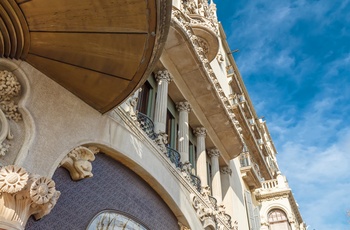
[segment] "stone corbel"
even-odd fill
[[[79,146],[68,153],[66,157],[61,161],[60,166],[61,166],[67,169],[70,173],[72,180],[80,180],[86,178],[92,177],[93,176],[92,171],[92,166],[91,162],[95,160],[95,154],[99,152],[99,149],[98,149],[94,147],[89,147]]]
[[[55,183],[52,179],[40,176],[40,175],[28,173],[24,168],[14,165],[2,166],[0,170],[0,229],[4,229],[23,230],[29,217],[33,215],[37,220],[50,213],[57,201],[61,193],[55,189]]]

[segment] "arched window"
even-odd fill
[[[274,209],[270,211],[268,215],[268,221],[270,228],[268,229],[273,230],[291,230],[290,223],[289,225],[288,219],[285,213],[281,210],[277,209]]]
[[[139,222],[130,216],[126,214],[117,211],[111,210],[106,210],[97,214],[90,222],[87,228],[87,230],[149,230],[149,229]]]

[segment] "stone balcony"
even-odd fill
[[[171,170],[178,181],[186,190],[184,193],[190,201],[196,213],[204,228],[207,226],[216,226],[220,229],[231,230],[238,230],[237,221],[232,220],[230,215],[226,213],[225,209],[222,205],[218,205],[216,199],[210,195],[210,187],[202,187],[200,179],[195,175],[192,174],[192,166],[189,164],[182,164],[180,154],[174,149],[167,146],[166,138],[161,134],[154,133],[154,127],[153,122],[150,118],[143,114],[133,110],[133,97],[131,97],[118,108],[114,109],[113,114],[117,115],[130,125],[132,125],[131,130],[139,135],[142,135],[145,141],[156,147],[157,151],[153,153],[167,159],[171,166]]]
[[[261,175],[261,173],[258,165],[253,159],[250,155],[249,152],[245,152],[241,154],[240,159],[241,166],[240,170],[242,175],[243,180],[246,182],[250,189],[254,190],[262,187],[263,178]]]

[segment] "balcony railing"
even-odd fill
[[[240,159],[241,167],[247,167],[251,166],[255,172],[258,177],[259,177],[260,181],[263,181],[263,178],[261,174],[260,169],[258,165],[253,159],[250,155],[249,152],[245,152],[241,154]]]
[[[195,175],[194,176],[191,172],[190,174],[192,182],[192,183],[199,193],[200,191],[201,193],[201,182],[200,178]]]
[[[278,180],[276,179],[271,179],[273,180],[264,181],[262,184],[262,189],[264,189],[268,190],[273,189],[278,187]]]
[[[137,114],[137,118],[141,128],[153,141],[157,138],[158,134],[154,132],[154,124],[152,120],[146,115],[142,113],[138,112]],[[166,155],[175,166],[177,168],[182,169],[183,165],[181,161],[181,156],[179,152],[174,149],[170,147],[166,147]],[[201,182],[200,178],[195,175],[193,175],[189,170],[189,174],[191,181],[192,185],[197,189],[197,191],[201,192]]]
[[[181,159],[180,153],[178,152],[174,149],[170,147],[167,147],[167,156],[173,164],[175,164],[176,167],[181,169],[182,167],[182,162],[180,161]]]
[[[242,177],[249,187],[253,189],[256,189],[262,187],[261,182],[264,180],[261,174],[258,164],[254,162],[253,158],[250,156],[249,152],[243,152],[245,153],[241,153],[240,159],[241,167],[240,172],[241,170]]]
[[[154,131],[154,124],[152,120],[146,115],[142,113],[138,112],[137,115],[137,119],[140,124],[141,129],[153,140],[156,139],[157,135]]]

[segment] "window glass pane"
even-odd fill
[[[145,226],[128,216],[124,214],[120,213],[116,211],[108,210],[109,211],[105,211],[101,212],[94,217],[87,228],[87,230],[140,230],[149,230]]]

